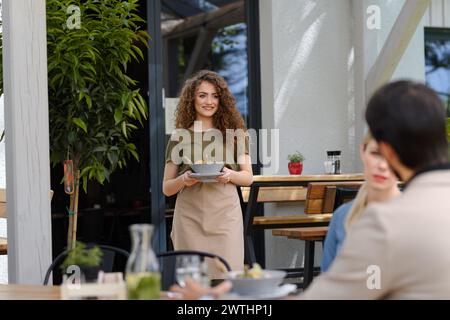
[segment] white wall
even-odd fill
[[[260,0],[262,104],[263,128],[276,128],[280,130],[280,167],[278,171],[267,169],[263,170],[263,174],[288,174],[286,156],[297,149],[305,155],[304,174],[323,174],[323,161],[326,156],[325,150],[338,149],[343,151],[343,172],[359,172],[361,168],[356,150],[362,138],[364,129],[363,114],[366,102],[361,93],[365,77],[373,64],[386,39],[405,0],[276,0]],[[283,267],[301,264],[303,256],[303,243],[296,240],[288,240],[278,237],[272,237],[270,231],[266,231],[266,267]],[[424,46],[422,25],[418,29],[394,75],[394,78],[411,78],[424,81]],[[378,4],[381,10],[381,30],[366,30],[366,9],[369,4]],[[280,214],[302,212],[303,208],[292,205],[266,205],[266,214]]]
[[[280,130],[280,168],[275,173],[265,169],[263,174],[288,174],[287,165],[287,155],[297,150],[303,153],[306,158],[304,165],[304,174],[323,174],[323,162],[326,156],[326,150],[338,149],[343,151],[343,172],[353,172],[354,164],[350,154],[349,136],[354,135],[353,88],[353,71],[350,63],[352,55],[352,12],[349,0],[311,1],[271,0],[261,0],[260,5],[261,33],[261,63],[263,128],[276,128]],[[267,267],[278,267],[302,264],[303,244],[298,241],[272,237],[270,231],[266,231],[266,259]],[[303,208],[293,205],[267,205],[266,212],[288,213],[303,212]],[[283,252],[288,254],[275,254]]]
[[[424,21],[426,26],[433,27],[443,27],[450,28],[450,0],[432,0],[430,7],[425,17]]]
[[[348,0],[332,1],[295,1],[288,0],[272,1],[262,0],[261,5],[261,27],[262,33],[261,37],[262,47],[261,53],[263,100],[263,128],[278,128],[280,132],[280,169],[274,174],[288,174],[286,155],[298,149],[306,158],[304,165],[304,174],[323,174],[323,161],[326,156],[325,150],[338,149],[343,151],[343,169],[346,173],[352,170],[354,163],[347,161],[348,152],[347,133],[349,126],[348,109],[353,93],[349,74],[348,61],[351,54],[351,12]],[[271,19],[270,23],[264,19],[269,14]]]
[[[352,0],[353,4],[353,17],[354,21],[353,42],[355,50],[355,119],[357,120],[355,124],[355,149],[362,140],[367,129],[364,119],[364,112],[367,101],[365,90],[365,80],[383,47],[386,40],[405,1],[406,0]],[[422,20],[410,42],[407,49],[395,71],[392,79],[399,79],[408,78],[423,82],[425,78],[424,45],[424,25],[428,15],[428,12]],[[367,13],[366,14],[367,7],[374,4],[379,5],[381,14],[381,29],[369,30],[366,25]],[[359,156],[356,152],[354,161],[356,165],[354,170],[360,172],[362,169],[362,164],[359,160]]]

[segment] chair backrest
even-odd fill
[[[335,199],[333,209],[335,210],[340,206],[345,203],[354,199],[358,193],[359,189],[344,187],[338,187],[337,186],[335,194],[336,192]]]
[[[175,268],[176,257],[183,255],[198,255],[202,261],[205,258],[218,259],[223,265],[227,272],[232,270],[228,262],[222,257],[218,255],[211,253],[202,251],[190,250],[177,250],[175,251],[170,251],[157,254],[157,258],[158,258],[162,275],[162,290],[169,290],[170,286],[176,283]]]
[[[364,182],[362,181],[355,181],[353,182],[332,182],[328,183],[320,182],[312,182],[308,184],[308,188],[305,207],[305,213],[310,214],[317,214],[332,213],[336,207],[336,200],[341,201],[345,201],[341,198],[343,194],[342,192],[337,190],[348,190],[345,200],[353,199],[357,192]]]
[[[88,248],[95,246],[99,247],[103,251],[102,263],[100,269],[106,272],[111,272],[116,261],[116,255],[118,255],[126,261],[129,257],[129,253],[123,249],[111,246],[105,245],[87,244]],[[69,252],[67,249],[58,255],[53,261],[47,270],[44,280],[43,284],[48,286],[49,279],[51,274],[55,272],[60,266],[64,260],[67,256]]]

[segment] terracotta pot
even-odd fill
[[[289,173],[293,175],[301,175],[303,167],[303,163],[299,162],[297,163],[289,162],[288,165]]]

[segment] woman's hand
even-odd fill
[[[184,186],[190,187],[196,184],[199,181],[196,179],[191,177],[192,171],[186,171],[182,176],[182,181],[183,179]]]
[[[185,279],[186,287],[181,287],[177,285],[172,286],[170,289],[171,292],[175,292],[177,294],[171,296],[176,299],[191,300],[195,300],[200,298],[204,296],[211,296],[216,299],[222,295],[230,291],[232,287],[231,282],[225,281],[218,285],[212,288],[203,287],[202,285],[195,281],[189,278]]]
[[[223,173],[222,175],[216,178],[216,180],[217,182],[225,184],[231,182],[232,176],[235,172],[235,171],[230,169],[226,167],[224,167],[222,171]]]

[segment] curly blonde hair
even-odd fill
[[[182,89],[179,102],[175,114],[175,124],[177,129],[188,129],[193,125],[196,118],[195,103],[195,98],[196,92],[200,84],[205,81],[215,86],[219,97],[219,106],[217,111],[213,117],[213,126],[224,134],[226,133],[226,129],[246,129],[243,119],[236,107],[236,101],[230,90],[226,81],[218,74],[212,71],[206,70],[201,70],[189,79],[186,82]]]

